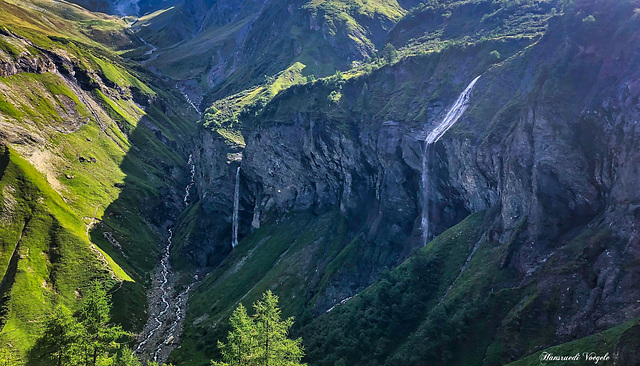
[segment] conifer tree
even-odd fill
[[[123,347],[114,359],[114,353],[119,347],[121,342],[130,337],[130,333],[123,331],[121,327],[110,323],[110,298],[100,283],[96,281],[91,284],[84,294],[79,311],[73,315],[69,309],[62,305],[58,305],[46,320],[43,335],[33,350],[35,357],[50,356],[55,362],[56,366],[90,366],[103,365],[140,366],[140,362],[127,346]]]
[[[75,346],[81,334],[81,327],[73,318],[70,311],[61,304],[55,307],[53,312],[47,320],[43,337],[43,341],[48,345],[49,353],[55,360],[57,366],[72,363],[74,358],[77,356]]]
[[[257,334],[255,325],[253,321],[248,315],[245,307],[241,303],[234,311],[229,320],[232,328],[228,335],[228,343],[217,342],[224,359],[233,365],[249,365],[255,363],[256,354],[254,352],[256,345],[256,338]]]
[[[141,366],[140,362],[132,350],[127,346],[123,346],[118,353],[115,359],[114,366]]]
[[[238,306],[230,318],[230,324],[232,328],[227,337],[227,343],[219,342],[218,346],[221,351],[223,362],[212,361],[212,366],[304,366],[300,362],[304,354],[302,339],[289,339],[289,330],[293,324],[293,318],[281,319],[281,311],[278,305],[278,297],[268,290],[260,300],[256,301],[253,305],[255,312],[252,318],[248,316],[246,310],[242,305]]]
[[[262,360],[261,365],[267,366],[296,365],[300,361],[304,354],[301,339],[292,340],[288,338],[288,334],[289,330],[293,324],[293,317],[281,320],[281,311],[278,307],[278,297],[273,295],[271,291],[267,291],[263,296],[262,300],[258,300],[254,305],[255,314],[254,317],[256,324],[258,336],[258,354]]]
[[[84,328],[81,334],[81,344],[85,352],[85,364],[93,366],[97,364],[98,358],[108,351],[117,347],[116,341],[120,338],[128,334],[118,325],[114,325],[110,324],[110,310],[111,306],[106,292],[103,288],[100,283],[96,281],[92,285],[83,298],[79,319]]]
[[[396,49],[392,44],[388,43],[384,46],[382,53],[385,60],[388,64],[390,64],[394,62],[398,59],[398,53]]]

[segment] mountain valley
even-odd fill
[[[247,308],[269,290],[278,296],[284,317],[294,316],[291,337],[301,337],[307,365],[539,365],[544,355],[609,354],[605,365],[640,365],[636,350],[640,340],[640,171],[640,2],[636,0],[351,0],[285,1],[279,0],[0,1],[0,272],[0,351],[9,364],[56,365],[43,343],[44,319],[58,306],[77,314],[93,282],[100,282],[112,299],[111,319],[133,335],[128,344],[140,359],[187,366],[206,365],[222,356],[218,344],[232,328],[228,319],[240,303]]]

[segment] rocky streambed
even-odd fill
[[[139,336],[135,352],[144,359],[161,363],[166,361],[172,351],[178,346],[179,336],[181,332],[190,290],[195,285],[195,281],[183,288],[179,288],[176,277],[170,262],[170,255],[173,244],[173,228],[168,228],[168,235],[162,258],[152,281],[152,289],[149,296],[148,320]],[[191,155],[188,160],[190,179],[185,188],[185,194],[183,200],[185,207],[189,205],[190,189],[194,186],[195,168]]]

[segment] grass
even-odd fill
[[[615,359],[614,350],[616,345],[627,331],[634,327],[638,327],[638,319],[636,318],[604,331],[570,342],[554,346],[535,353],[517,361],[508,364],[508,366],[529,366],[540,365],[540,357],[543,352],[550,353],[557,356],[572,356],[577,354],[581,354],[581,361],[585,363],[590,363],[584,359],[584,352],[590,353],[593,352],[597,355],[602,356],[608,353],[613,361]],[[554,365],[562,366],[575,365],[576,361],[552,361]],[[606,361],[600,363],[607,365],[611,363]]]
[[[306,307],[313,307],[312,303],[299,294],[304,293],[317,268],[322,269],[338,255],[347,242],[344,218],[338,212],[332,211],[316,217],[308,211],[287,215],[279,220],[265,225],[242,240],[234,250],[195,290],[189,301],[189,313],[185,325],[182,347],[175,351],[172,356],[173,362],[188,365],[198,365],[204,363],[216,354],[216,346],[212,339],[222,339],[226,325],[226,320],[232,311],[240,302],[248,306],[257,299],[268,289],[279,295],[284,316],[302,317]],[[195,321],[203,316],[207,318],[203,321]]]
[[[23,113],[11,103],[6,100],[3,96],[0,96],[0,112],[13,118],[17,120],[20,120],[23,115]]]
[[[4,327],[0,335],[0,353],[14,346],[23,362],[42,329],[42,321],[54,305],[60,303],[74,310],[78,299],[77,291],[96,278],[106,283],[113,293],[113,318],[130,330],[139,330],[145,320],[146,301],[145,288],[156,265],[164,232],[158,228],[179,211],[164,195],[184,186],[182,170],[186,163],[182,152],[174,148],[185,144],[194,132],[196,115],[173,87],[118,57],[117,52],[84,34],[89,27],[119,34],[123,24],[117,19],[93,15],[73,5],[32,0],[50,11],[46,18],[56,26],[51,27],[39,12],[21,4],[0,3],[0,19],[10,36],[3,36],[0,45],[11,56],[46,57],[42,49],[70,58],[77,79],[69,79],[53,73],[34,74],[23,72],[0,80],[0,113],[10,127],[8,131],[24,137],[22,142],[1,141],[12,145],[13,150],[2,150],[0,162],[0,207],[0,272],[11,268],[3,293],[0,316]],[[143,112],[132,99],[136,93],[146,96],[150,104]],[[121,247],[114,247],[104,237],[105,232],[111,232]],[[17,261],[10,262],[18,241]],[[106,85],[99,88],[99,77]],[[94,89],[94,94],[81,90]]]
[[[0,335],[3,344],[11,343],[18,349],[23,357],[43,327],[42,320],[54,304],[61,303],[73,309],[77,298],[74,290],[93,279],[110,280],[110,273],[92,249],[85,234],[84,223],[78,219],[57,192],[53,191],[46,180],[27,162],[10,149],[3,148],[2,154],[9,159],[3,170],[0,188],[4,202],[10,202],[10,207],[5,206],[3,211],[12,215],[4,218],[0,230],[2,241],[2,262],[6,263],[7,256],[15,249],[18,254],[17,266],[4,272],[8,281],[2,289],[2,313],[1,321],[4,326]],[[108,267],[119,280],[131,281],[130,277],[106,255]]]
[[[309,357],[307,361],[320,365],[332,365],[342,359],[348,363],[371,363],[382,364],[387,357],[401,363],[412,362],[411,353],[436,352],[444,347],[460,347],[455,343],[439,343],[434,339],[433,346],[425,347],[423,340],[433,338],[436,325],[442,324],[454,340],[466,333],[458,323],[474,317],[486,317],[486,321],[474,325],[471,330],[479,335],[491,332],[524,294],[526,289],[508,287],[513,276],[508,269],[498,270],[500,261],[506,248],[484,241],[464,273],[459,272],[486,225],[484,213],[474,214],[442,234],[376,283],[345,304],[315,319],[311,315],[321,293],[337,279],[358,271],[360,251],[368,246],[357,236],[351,237],[340,214],[332,212],[316,217],[307,213],[292,214],[264,226],[244,239],[236,249],[196,289],[190,300],[182,347],[172,354],[174,362],[186,365],[200,365],[217,354],[214,340],[224,337],[227,317],[238,303],[249,304],[269,288],[281,297],[283,314],[296,316],[296,336],[303,336]],[[493,340],[489,337],[476,337],[462,354],[467,356],[458,364],[473,363],[483,358],[484,353],[469,354],[468,350],[486,350]],[[483,301],[482,296],[490,284],[506,287]],[[469,305],[457,310],[449,310],[462,301],[467,301]],[[439,300],[453,283],[453,287],[440,306]],[[312,280],[315,269],[321,273],[320,277]],[[305,297],[301,293],[314,294]]]
[[[51,74],[29,74],[24,73],[0,79],[0,86],[6,96],[0,97],[0,110],[20,122],[37,122],[47,120],[49,125],[56,125],[64,128],[75,121],[87,118],[89,114],[87,110],[80,102],[75,94],[67,87],[63,81]]]
[[[330,312],[321,315],[303,327],[300,331],[308,351],[307,361],[319,365],[332,365],[338,361],[350,364],[382,364],[419,324],[424,313],[438,304],[438,300],[458,275],[459,270],[478,238],[484,214],[480,213],[471,216],[439,236],[377,282],[346,303],[335,308]]]
[[[60,37],[82,43],[105,51],[112,52],[111,48],[114,44],[119,47],[128,45],[128,38],[124,33],[126,24],[119,19],[102,14],[90,12],[76,5],[65,3],[54,3],[44,0],[29,0],[30,6],[26,6],[24,2],[10,0],[0,3],[0,24],[13,33],[29,39],[38,46],[46,48],[57,46],[49,37]],[[85,31],[85,25],[100,24],[100,28],[113,35],[106,38],[100,34],[93,34]]]
[[[396,23],[390,34],[391,40],[399,46],[399,57],[391,63],[406,63],[418,56],[433,54],[445,54],[454,48],[461,52],[465,49],[481,48],[483,44],[503,44],[502,49],[489,49],[477,68],[482,71],[498,60],[489,52],[496,51],[504,59],[540,38],[546,29],[547,22],[557,1],[526,1],[519,7],[511,6],[507,3],[480,1],[439,2],[420,5],[408,13],[394,1],[376,1],[372,2],[319,0],[307,2],[302,9],[311,13],[336,39],[340,37],[340,30],[345,29],[352,42],[359,43],[363,49],[376,49],[370,40],[361,38],[366,32],[361,29],[363,24],[367,24],[367,19],[374,18],[378,20],[386,18],[390,24]],[[208,114],[206,124],[243,125],[242,109],[246,109],[249,114],[259,113],[271,98],[254,98],[256,91],[260,92],[259,85],[228,97],[221,97],[211,105],[214,112]],[[323,40],[313,40],[314,32],[308,32],[294,25],[290,29],[292,35],[304,45],[295,60],[309,65],[302,74],[306,76],[315,71],[317,60],[323,56],[317,52]],[[371,52],[370,58],[354,63],[341,79],[346,80],[369,75],[376,70],[388,66],[380,54]],[[335,90],[330,99],[333,104],[337,103],[341,91]],[[517,45],[518,50],[504,49],[504,44]],[[478,17],[476,13],[483,10],[489,13],[484,17]],[[438,14],[449,14],[448,20],[440,19]],[[325,75],[333,73],[336,66],[332,66],[331,71],[319,73]],[[235,83],[233,75],[227,79],[227,83]],[[242,70],[244,75],[251,74],[251,70]],[[436,24],[431,24],[435,12]]]
[[[217,101],[210,106],[205,112],[203,121],[204,126],[218,133],[229,145],[241,147],[245,146],[244,138],[242,134],[243,125],[240,121],[243,115],[257,115],[261,110],[263,106],[282,91],[294,85],[304,83],[307,79],[301,74],[306,65],[297,62],[285,70],[272,77],[266,79],[264,84],[238,93]]]
[[[145,96],[152,97],[156,96],[156,92],[137,78],[133,76],[123,68],[118,66],[111,60],[106,60],[97,57],[93,59],[97,63],[107,79],[122,87],[134,87],[141,91]]]
[[[406,12],[395,0],[376,0],[372,1],[352,0],[347,1],[327,0],[311,0],[302,7],[308,9],[315,13],[323,12],[330,19],[336,16],[343,21],[349,21],[356,17],[361,16],[369,18],[373,18],[377,16],[383,16],[392,21],[396,21],[402,17]]]

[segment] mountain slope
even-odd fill
[[[40,333],[43,323],[34,319],[43,319],[54,304],[63,304],[74,310],[86,285],[93,279],[104,281],[111,289],[115,304],[113,318],[132,330],[139,330],[146,318],[145,288],[157,263],[165,227],[179,211],[182,188],[186,179],[186,151],[180,149],[190,137],[197,115],[177,91],[135,65],[120,58],[117,51],[138,46],[120,20],[90,13],[76,6],[46,1],[19,3],[1,2],[0,63],[1,67],[0,142],[3,146],[2,185],[2,296],[2,346],[15,350],[22,361],[39,362],[41,354],[26,355]]]
[[[352,61],[371,56],[380,47],[389,29],[407,10],[395,1],[356,2],[334,1],[311,2],[301,1],[290,2],[280,1],[257,2],[253,1],[225,1],[209,2],[204,1],[181,2],[142,16],[132,27],[135,33],[150,43],[159,47],[160,56],[148,61],[149,66],[178,81],[181,89],[197,104],[207,105],[215,100],[262,82],[266,76],[272,76],[299,62],[307,66],[303,75],[328,76],[336,70],[348,68]]]
[[[235,255],[236,248],[195,292],[185,333],[189,348],[175,353],[176,360],[198,365],[216,353],[207,340],[224,334],[224,318],[237,302],[250,303],[260,290],[292,291],[284,311],[299,318],[297,335],[304,336],[311,364],[419,364],[431,359],[435,364],[505,364],[547,347],[612,328],[638,316],[636,302],[637,240],[634,228],[637,175],[634,171],[638,93],[636,86],[638,49],[629,45],[637,43],[637,1],[620,1],[609,7],[595,0],[575,4],[541,3],[551,25],[539,39],[539,17],[522,14],[507,6],[492,9],[507,20],[519,15],[533,22],[514,22],[511,30],[502,27],[492,34],[469,30],[477,39],[452,34],[453,40],[423,40],[400,51],[400,60],[391,64],[373,64],[311,83],[300,83],[238,113],[228,129],[242,134],[242,144],[231,144],[219,124],[213,137],[201,137],[199,190],[201,194],[199,228],[210,230],[203,241],[192,232],[182,253],[208,266],[219,262],[228,248],[235,169],[240,165],[240,232],[247,250],[269,250],[259,245],[274,221],[288,228],[295,213],[308,210],[321,219],[327,211],[338,208],[349,224],[347,238],[362,238],[359,246],[344,245],[334,266],[326,266],[309,255],[287,253],[285,244],[270,255],[288,265],[267,265],[268,271],[233,291],[224,284],[243,277],[242,268],[250,268],[255,254]],[[441,261],[458,263],[459,277],[443,277],[437,272],[418,273],[441,292],[407,290],[415,276],[402,274],[402,266],[364,292],[363,288],[379,279],[385,268],[394,268],[420,245],[421,202],[425,198],[435,207],[430,224],[438,235],[471,214],[487,210],[482,235],[461,234],[467,246],[457,261],[447,254]],[[423,140],[468,83],[481,73],[468,110],[436,147],[427,198],[421,189]],[[481,19],[490,6],[461,2],[457,10]],[[380,338],[399,327],[406,333],[395,339]],[[308,283],[303,300],[294,288],[298,282]],[[635,338],[628,336],[618,347],[628,349]],[[318,286],[302,267],[323,279]],[[357,294],[361,294],[326,314],[326,310]],[[393,321],[377,323],[390,310]],[[294,267],[301,274],[292,276],[289,269]],[[210,113],[222,111],[215,103]]]
[[[62,303],[73,309],[87,282],[96,277],[113,287],[116,320],[137,331],[145,320],[144,290],[159,260],[166,230],[173,225],[170,259],[179,276],[167,282],[176,291],[195,279],[182,334],[159,335],[149,347],[176,348],[169,359],[179,365],[203,365],[219,355],[215,345],[228,331],[226,319],[239,302],[248,305],[269,289],[280,296],[284,314],[297,317],[293,336],[303,336],[309,364],[472,365],[532,364],[542,352],[611,352],[617,366],[637,362],[633,351],[638,339],[638,183],[638,122],[640,99],[639,1],[631,0],[542,1],[362,1],[264,2],[238,1],[160,1],[81,3],[118,12],[117,4],[130,6],[125,20],[91,12],[67,3],[33,0],[26,5],[2,1],[0,52],[0,117],[2,213],[0,217],[2,281],[2,342],[33,363],[46,362],[37,352],[27,353],[42,326],[32,317],[44,315],[53,304]],[[434,144],[424,141],[456,105],[465,107],[456,123]],[[186,158],[194,162],[195,186],[186,209],[182,194],[189,181]],[[175,84],[204,110],[200,127],[189,123],[198,116],[174,88]],[[71,266],[78,261],[91,269],[85,272]]]
[[[489,71],[480,81],[468,113],[443,143],[441,179],[436,206],[445,211],[458,205],[451,200],[452,192],[457,192],[471,212],[489,206],[497,209],[496,223],[486,231],[487,239],[478,243],[479,249],[441,304],[432,308],[400,348],[395,348],[386,362],[390,364],[418,364],[424,359],[439,364],[502,364],[538,350],[544,345],[561,343],[612,327],[638,315],[634,297],[638,290],[630,279],[638,275],[636,256],[624,254],[636,251],[637,239],[629,228],[636,213],[620,208],[616,196],[635,202],[634,194],[617,188],[635,185],[637,175],[630,172],[631,165],[617,165],[610,171],[597,168],[598,162],[623,154],[628,162],[636,159],[631,147],[637,144],[633,124],[636,119],[638,94],[627,87],[634,82],[638,51],[623,47],[637,40],[637,19],[632,16],[633,2],[619,2],[616,7],[605,9],[597,3],[584,2],[579,8],[565,8],[565,16],[555,19],[545,37],[533,47]],[[319,364],[330,364],[343,355],[349,364],[363,362],[361,357],[352,358],[378,349],[375,336],[357,341],[342,342],[336,338],[337,350],[324,342],[309,359]],[[371,303],[364,301],[359,308],[357,302],[338,313],[319,317],[302,335],[312,339],[325,328],[338,334],[357,334],[371,325],[356,326],[342,332],[327,323],[332,316],[339,325],[349,324],[348,317],[356,311],[371,311]],[[617,120],[627,142],[620,141],[610,120]],[[500,95],[515,95],[496,113]],[[382,302],[381,309],[393,308],[392,302],[380,295],[374,298]],[[603,136],[616,146],[601,151]],[[638,339],[631,337],[621,342],[620,348],[628,347]],[[583,21],[587,13],[598,19],[595,24]],[[621,68],[610,68],[614,59]],[[615,363],[624,364],[622,357]],[[608,179],[609,174],[620,178]]]

